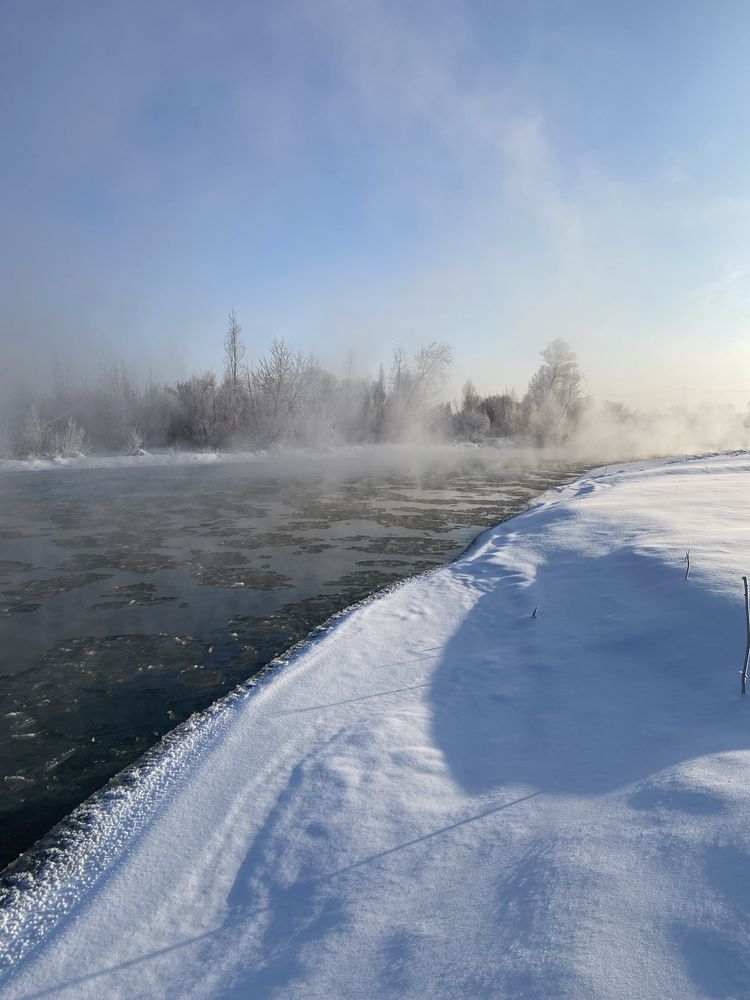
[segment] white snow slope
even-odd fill
[[[489,532],[463,559],[354,610],[254,689],[245,691],[190,728],[140,781],[96,806],[91,832],[3,915],[4,997],[209,997],[380,998],[386,997],[673,998],[750,996],[750,700],[738,696],[746,641],[741,575],[750,571],[750,456],[735,455],[601,472],[545,496],[532,510]],[[692,572],[683,578],[688,547]]]

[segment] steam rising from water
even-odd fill
[[[715,405],[707,404],[688,410],[674,408],[666,411],[632,411],[625,413],[609,404],[592,406],[584,414],[580,427],[564,448],[564,454],[575,460],[593,458],[613,460],[666,456],[679,456],[750,448],[750,409],[743,414],[729,405]]]

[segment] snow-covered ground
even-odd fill
[[[676,998],[750,996],[750,700],[738,697],[745,641],[742,575],[750,570],[750,456],[733,456],[602,470],[546,496],[531,510],[484,535],[463,558],[342,616],[324,635],[267,677],[184,730],[138,780],[98,802],[77,844],[4,912],[1,945],[11,966],[1,990],[5,998],[382,997]]]

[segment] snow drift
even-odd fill
[[[116,796],[92,803],[89,827],[60,858],[14,894],[3,913],[4,997],[386,997],[673,998],[749,996],[750,975],[750,700],[738,697],[745,631],[741,576],[750,569],[750,456],[740,455],[602,470],[549,494],[526,513],[485,534],[462,559],[351,612],[254,688],[242,691],[172,742],[162,761]],[[689,579],[683,561],[687,548],[692,553]]]

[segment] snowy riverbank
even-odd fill
[[[341,617],[326,634],[255,688],[234,698],[182,734],[144,778],[100,801],[76,847],[0,916],[10,978],[0,982],[6,997],[588,997],[592,998],[748,996],[747,926],[750,915],[750,700],[738,697],[745,633],[741,575],[750,571],[749,455],[602,470],[547,495],[528,512],[486,534],[462,559]],[[691,577],[684,579],[685,550],[691,553]]]

